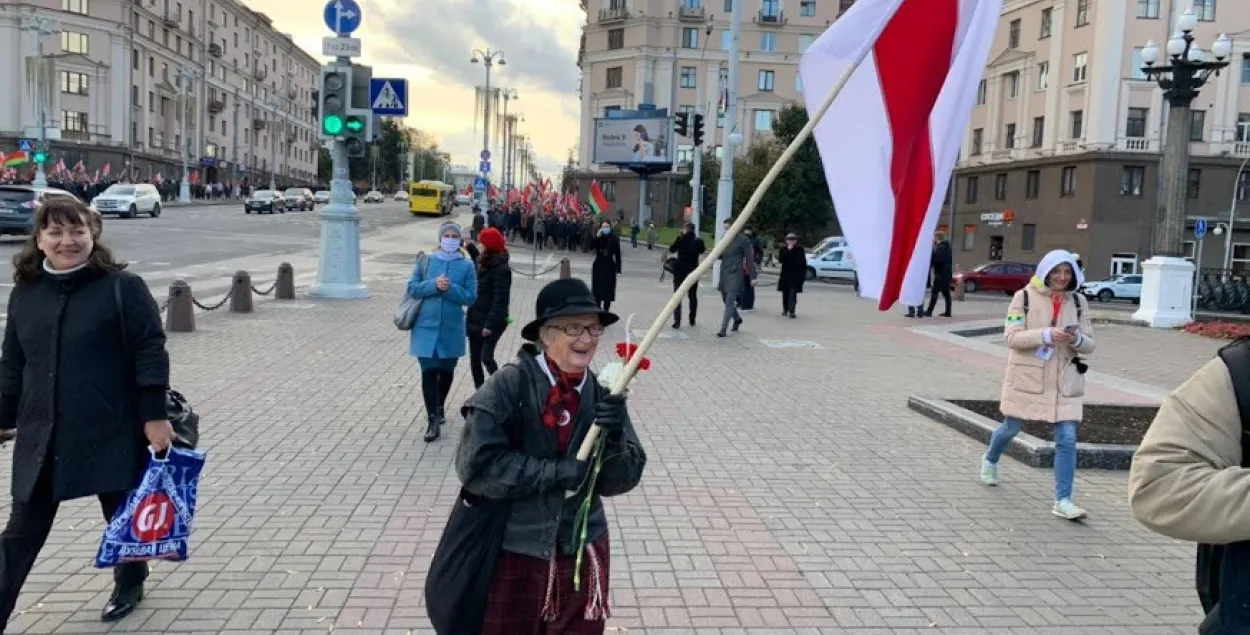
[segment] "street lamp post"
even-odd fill
[[[1177,21],[1178,31],[1166,42],[1166,58],[1160,66],[1160,48],[1149,40],[1141,53],[1143,72],[1163,89],[1169,112],[1161,169],[1161,198],[1157,215],[1152,258],[1143,263],[1143,283],[1139,309],[1133,319],[1157,328],[1173,328],[1191,322],[1194,279],[1194,266],[1183,256],[1188,196],[1189,149],[1191,137],[1191,105],[1210,76],[1228,65],[1227,58],[1231,51],[1231,41],[1223,34],[1213,43],[1211,54],[1214,59],[1209,62],[1201,48],[1195,45],[1192,33],[1197,24],[1197,17],[1190,8]]]
[[[501,66],[505,66],[504,51],[493,51],[489,48],[484,51],[477,49],[472,50],[471,63],[482,62],[485,68],[485,79],[483,127],[483,154],[489,157],[490,135],[491,69],[496,63]],[[483,194],[480,203],[481,211],[484,215],[488,207],[488,202],[489,187]],[[488,180],[489,176],[488,171],[481,171],[482,177]]]
[[[185,203],[191,202],[191,193],[189,180],[190,174],[189,158],[188,119],[189,102],[192,82],[201,76],[198,70],[183,66],[179,68],[177,75],[180,81],[181,87],[180,95],[181,99],[181,106],[180,110],[182,129],[181,141],[179,150],[182,158],[182,176],[179,191],[179,201]]]
[[[62,32],[59,24],[56,20],[42,16],[34,16],[23,25],[22,29],[34,32],[37,41],[38,79],[35,83],[36,98],[37,126],[39,135],[36,148],[36,156],[46,156],[48,140],[47,135],[47,109],[51,106],[46,104],[45,96],[53,79],[45,71],[44,37]],[[48,186],[43,160],[36,160],[36,172],[33,182],[33,186],[42,188]]]
[[[1227,270],[1231,269],[1232,263],[1232,243],[1233,233],[1232,229],[1235,224],[1236,209],[1240,193],[1240,176],[1250,161],[1250,155],[1248,155],[1240,164],[1234,178],[1234,186],[1230,204],[1227,224],[1228,230],[1227,236],[1225,236],[1223,269]]]
[[[730,40],[725,112],[724,139],[720,176],[717,187],[716,220],[714,235],[718,243],[725,235],[724,222],[731,217],[733,201],[733,168],[737,145],[741,143],[742,136],[738,131],[737,105],[740,58],[741,29],[743,17],[743,1],[733,2],[731,14]],[[721,272],[719,259],[713,266],[713,280],[719,280]]]

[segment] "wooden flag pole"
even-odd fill
[[[872,50],[872,46],[866,46],[850,66],[846,68],[817,111],[809,116],[809,121],[796,136],[759,184],[739,216],[703,260],[685,279],[656,318],[611,388],[611,394],[622,395],[637,372],[642,359],[653,344],[678,305],[683,301],[689,291],[720,257],[734,238],[740,233],[754,213],[764,194],[808,138],[853,74]],[[588,461],[601,431],[600,425],[592,425],[581,445],[576,458],[581,461]],[[874,43],[889,20],[883,21],[872,39]],[[565,498],[572,498],[577,492],[568,491]],[[725,160],[734,160],[731,154]]]

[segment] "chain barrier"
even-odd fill
[[[194,305],[202,310],[211,312],[220,308],[226,304],[230,299],[233,293],[233,289],[230,289],[220,301],[212,305],[206,305],[202,303],[192,295],[191,300]]]
[[[514,273],[528,278],[535,279],[539,278],[556,269],[560,266],[561,262],[556,262],[550,266],[536,273],[532,272],[521,271],[515,268],[510,266],[510,268]]]
[[[270,286],[267,290],[262,291],[254,285],[251,286],[253,292],[259,295],[263,296],[267,296],[271,295],[275,290],[278,282],[276,279]]]

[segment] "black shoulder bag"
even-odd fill
[[[1087,372],[1089,367],[1082,357],[1076,355],[1071,359],[1078,372],[1083,375]],[[1072,296],[1076,309],[1078,324],[1083,318],[1083,304],[1078,293],[1073,293]],[[1027,318],[1030,306],[1028,288],[1021,289],[1023,309],[1027,324]],[[1053,319],[1051,325],[1053,328],[1058,326]]]
[[[175,446],[187,449],[195,449],[198,443],[199,435],[198,425],[199,417],[184,396],[180,392],[166,387],[166,417],[169,421],[175,433]],[[126,320],[124,306],[124,301],[121,288],[121,277],[119,274],[114,281],[114,296],[119,322],[122,340],[127,352],[133,352],[126,330]]]

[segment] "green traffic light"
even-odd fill
[[[364,122],[358,118],[352,117],[347,120],[346,125],[349,132],[356,133],[361,132],[364,128]]]
[[[333,135],[337,135],[342,133],[344,126],[343,118],[337,115],[327,115],[323,120],[323,130],[326,134]]]
[[[47,157],[46,153],[40,152],[36,152],[34,156],[35,161],[39,163],[45,162]]]

